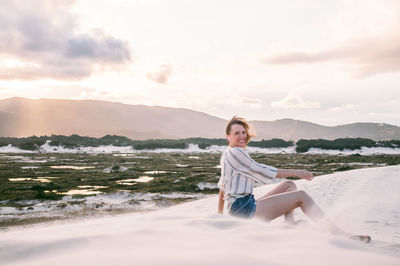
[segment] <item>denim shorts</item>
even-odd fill
[[[253,194],[250,194],[246,196],[241,198],[236,199],[235,201],[232,205],[229,212],[232,216],[234,216],[242,218],[252,218],[254,215],[256,210],[256,206],[255,201]]]

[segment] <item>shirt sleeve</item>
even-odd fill
[[[223,189],[223,177],[221,174],[221,176],[218,183],[217,182],[217,186],[221,189]]]
[[[226,152],[225,157],[226,163],[234,170],[258,182],[266,184],[271,183],[271,181],[274,181],[277,175],[277,168],[263,164],[258,163],[251,158],[248,153],[247,153],[242,149],[238,147],[230,149]]]

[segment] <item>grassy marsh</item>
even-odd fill
[[[192,154],[174,153],[99,154],[48,154],[32,153],[30,154],[0,154],[0,228],[27,223],[33,223],[45,220],[63,219],[67,216],[61,214],[65,211],[68,217],[76,217],[101,213],[114,213],[144,210],[139,206],[150,202],[157,207],[171,206],[178,203],[212,194],[217,194],[218,190],[216,186],[220,173],[219,163],[220,153],[196,153]],[[275,166],[279,168],[300,169],[306,169],[312,171],[315,176],[340,171],[369,167],[374,167],[400,164],[400,155],[376,155],[364,156],[357,154],[353,155],[271,154],[253,153],[252,158],[261,163]],[[101,200],[88,205],[86,199],[95,195],[106,195],[110,197],[119,193],[126,198],[124,207],[119,208],[118,203],[108,204]],[[38,209],[39,205],[54,206],[47,211],[50,215],[28,215]],[[6,209],[11,210],[9,214],[4,214]],[[59,211],[52,215],[53,210]]]

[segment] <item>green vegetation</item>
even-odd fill
[[[205,149],[213,145],[218,145],[222,146],[227,144],[226,139],[186,138],[188,139],[163,139],[141,140],[132,140],[124,136],[107,135],[101,138],[85,137],[77,135],[66,136],[58,135],[52,135],[50,136],[35,136],[24,138],[10,138],[0,137],[0,146],[6,146],[10,144],[15,147],[25,150],[37,150],[48,141],[51,146],[62,146],[66,148],[92,147],[96,147],[104,145],[123,146],[131,146],[136,150],[151,150],[163,148],[176,149],[184,149],[189,147],[189,144],[197,144],[201,149]],[[271,139],[273,140],[251,141],[249,145],[254,147],[273,148],[293,146],[293,142],[279,139]]]
[[[311,148],[317,148],[327,150],[353,150],[360,149],[363,147],[385,147],[394,148],[400,146],[400,140],[382,141],[375,141],[370,139],[362,138],[338,138],[340,139],[330,140],[318,139],[310,140],[300,139],[296,144],[296,152],[302,153],[307,151]]]
[[[107,135],[101,138],[85,137],[77,135],[66,136],[58,135],[52,135],[50,136],[35,136],[24,138],[14,138],[0,137],[0,147],[9,145],[10,144],[23,150],[39,150],[41,145],[45,144],[47,140],[51,146],[61,146],[67,148],[92,147],[96,147],[104,145],[123,146],[131,146],[136,150],[151,150],[163,148],[176,149],[184,149],[188,148],[190,144],[197,144],[202,150],[214,145],[222,146],[227,145],[226,139],[186,138],[188,139],[163,139],[141,140],[132,140],[124,136]],[[318,148],[328,150],[354,150],[363,147],[384,147],[395,148],[400,147],[400,140],[375,141],[370,139],[362,138],[341,138],[334,140],[315,139],[311,140],[300,139],[296,144],[296,152],[301,153],[307,152],[311,148]],[[294,146],[294,142],[275,138],[270,140],[252,141],[247,145],[251,147],[270,148],[284,148]]]
[[[177,192],[200,193],[217,193],[217,188],[202,190],[196,185],[201,182],[217,184],[220,173],[219,165],[220,153],[197,153],[191,154],[169,153],[162,154],[150,153],[142,153],[127,156],[116,156],[112,154],[23,154],[22,156],[13,154],[0,154],[0,206],[23,200],[57,200],[65,195],[61,194],[73,190],[80,190],[79,186],[101,186],[98,191],[105,193],[112,193],[120,191],[129,191],[133,193],[164,193]],[[400,155],[380,155],[362,156],[358,154],[345,156],[295,154],[271,154],[253,153],[252,158],[259,162],[281,168],[307,169],[318,175],[358,168],[400,164]],[[152,180],[144,183],[128,181],[128,185],[124,180],[134,180],[144,176],[152,176]]]
[[[46,140],[46,137],[42,137],[32,136],[33,137],[23,138],[16,138],[4,137],[0,137],[0,147],[9,145],[10,144],[15,147],[17,147],[24,150],[37,150],[41,145],[45,144]]]
[[[194,153],[190,154],[174,153],[98,154],[69,154],[51,153],[9,154],[0,154],[0,207],[13,207],[23,210],[35,210],[38,203],[58,205],[58,210],[63,210],[70,205],[79,205],[83,206],[81,210],[76,212],[68,212],[67,216],[72,218],[80,216],[129,211],[111,207],[102,211],[102,202],[90,207],[84,205],[85,199],[88,195],[83,192],[86,190],[112,194],[121,192],[133,194],[155,193],[152,199],[157,206],[169,206],[192,199],[185,196],[169,199],[161,195],[178,192],[187,195],[204,195],[217,194],[219,189],[215,186],[219,179],[220,173],[219,162],[221,154],[217,153]],[[261,163],[288,169],[306,169],[313,172],[315,176],[346,170],[369,167],[375,167],[400,164],[400,155],[379,155],[363,156],[359,154],[346,156],[322,154],[318,155],[302,154],[273,154],[253,153],[252,158]],[[26,223],[41,222],[44,218],[34,216],[26,218],[15,216],[0,221],[0,227],[22,224],[24,219]],[[140,200],[131,200],[131,211],[137,211],[136,206],[140,206]],[[59,215],[60,219],[65,219],[66,215],[55,214],[45,219],[50,220]],[[64,198],[67,193],[73,191],[71,198]],[[136,182],[134,181],[147,178],[147,182]],[[211,185],[206,187],[199,186],[200,183]]]
[[[132,140],[122,136],[113,136],[107,135],[101,138],[85,137],[74,134],[70,136],[57,135],[45,136],[39,136],[41,137],[34,136],[23,138],[0,137],[0,146],[6,146],[10,144],[15,147],[25,150],[37,150],[42,145],[46,143],[46,141],[50,141],[50,145],[55,146],[62,146],[66,148],[91,147],[97,147],[103,145],[126,146],[130,146],[132,141]]]
[[[0,137],[0,147],[9,145],[10,144],[23,150],[39,150],[41,145],[45,144],[47,140],[51,146],[61,146],[67,148],[92,147],[96,147],[104,145],[111,145],[120,147],[125,146],[130,146],[137,150],[151,150],[163,148],[174,149],[184,149],[188,148],[190,144],[194,144],[198,145],[200,149],[206,149],[213,145],[223,146],[227,145],[226,139],[189,138],[185,139],[163,139],[141,140],[132,140],[124,136],[107,135],[101,138],[85,137],[77,135],[66,136],[58,135],[53,135],[49,136],[35,136],[24,138],[12,138]],[[315,139],[311,140],[300,139],[296,144],[296,152],[301,153],[307,152],[311,148],[318,148],[328,150],[354,150],[363,147],[386,147],[393,148],[400,147],[400,140],[375,141],[370,139],[362,138],[341,138],[334,140]],[[294,142],[275,138],[270,140],[252,141],[247,145],[251,147],[270,148],[284,148],[294,146]]]
[[[273,138],[275,139],[267,140],[257,141],[253,141],[249,142],[248,146],[254,147],[269,148],[284,148],[289,147],[294,145],[293,141],[286,141],[281,139]]]

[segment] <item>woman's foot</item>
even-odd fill
[[[371,237],[367,235],[352,235],[350,238],[354,240],[357,240],[365,243],[369,243],[371,241]]]
[[[294,221],[296,220],[290,221],[286,220],[285,223],[290,226],[299,227],[308,225],[308,221],[307,220],[299,219],[301,220],[298,220]]]

